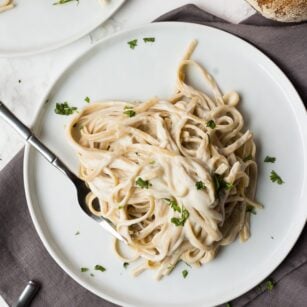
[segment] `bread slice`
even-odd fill
[[[248,2],[266,18],[272,19],[283,22],[298,22],[307,20],[307,0],[245,0]]]

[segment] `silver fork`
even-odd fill
[[[30,144],[51,164],[59,170],[65,175],[69,178],[74,185],[77,191],[78,202],[81,208],[86,214],[97,222],[107,231],[118,239],[126,243],[126,241],[115,229],[113,223],[109,220],[101,216],[97,216],[92,213],[88,208],[85,202],[85,197],[91,190],[86,186],[85,182],[76,175],[52,152],[33,134],[31,130],[20,121],[0,100],[0,116],[12,127]]]

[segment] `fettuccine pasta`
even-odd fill
[[[5,0],[1,2],[0,3],[0,13],[8,10],[13,8],[14,6],[13,0]]]
[[[97,216],[104,216],[113,222],[118,232],[126,239],[135,254],[130,258],[124,255],[119,242],[115,241],[114,247],[117,254],[124,262],[131,262],[140,259],[132,274],[137,275],[147,269],[155,270],[157,279],[169,274],[177,263],[181,260],[191,265],[198,266],[213,259],[221,246],[228,245],[239,236],[243,242],[250,237],[250,217],[251,211],[261,206],[254,201],[257,176],[257,166],[255,160],[256,148],[251,131],[243,129],[244,121],[238,109],[239,95],[234,91],[223,96],[212,76],[202,67],[190,58],[197,42],[193,40],[178,68],[177,75],[176,94],[166,101],[154,98],[139,104],[122,101],[109,101],[89,104],[74,117],[68,128],[68,138],[78,155],[80,163],[80,177],[86,181],[92,192],[86,198],[89,209]],[[203,92],[186,83],[186,69],[189,65],[197,68],[201,77],[211,89],[211,93]],[[99,199],[99,209],[94,204],[94,199]]]

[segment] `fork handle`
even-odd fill
[[[0,101],[0,117],[2,118],[12,127],[30,144],[50,163],[68,177],[73,180],[77,177],[57,156],[38,139],[29,128],[25,125],[5,106],[3,102]]]
[[[36,137],[29,128],[22,123],[0,100],[0,117],[2,118],[13,128],[29,143],[46,158],[49,162],[53,164],[53,163],[57,158],[57,156],[51,151],[39,140]]]

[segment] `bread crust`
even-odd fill
[[[307,0],[245,0],[249,3],[265,17],[271,19],[283,22],[298,22],[307,20]]]

